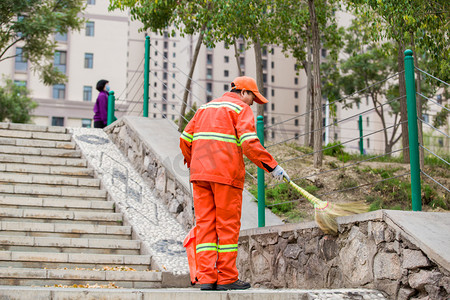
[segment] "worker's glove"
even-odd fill
[[[290,180],[290,179],[288,175],[284,169],[281,166],[277,165],[273,171],[271,173],[274,178],[280,181],[284,180],[285,178],[288,183]]]

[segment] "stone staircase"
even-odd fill
[[[0,123],[0,285],[44,286],[63,285],[107,285],[114,282],[116,286],[127,288],[153,288],[162,286],[162,272],[150,270],[152,261],[150,255],[141,255],[141,241],[132,239],[132,227],[125,224],[122,214],[115,212],[114,202],[108,201],[106,191],[102,189],[100,183],[76,146],[66,128],[6,123]]]

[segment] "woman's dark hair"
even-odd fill
[[[104,90],[104,88],[109,81],[103,79],[101,80],[100,80],[97,82],[96,89],[100,92]]]

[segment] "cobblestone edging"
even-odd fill
[[[189,229],[193,227],[192,199],[188,181],[181,183],[181,176],[177,176],[177,173],[186,172],[176,167],[183,164],[183,158],[180,153],[180,157],[163,157],[164,153],[156,153],[148,143],[144,139],[140,138],[138,134],[130,124],[125,117],[108,126],[105,131],[111,139],[133,165],[135,169],[141,176],[162,202],[167,207],[169,211],[185,229]]]
[[[187,273],[189,269],[186,254],[182,244],[183,240],[187,233],[183,226],[178,223],[168,210],[165,205],[153,190],[154,186],[148,186],[147,182],[135,171],[133,166],[109,138],[103,130],[82,128],[72,128],[73,139],[79,147],[91,166],[99,176],[103,187],[108,191],[108,195],[116,204],[116,210],[123,213],[126,221],[133,227],[133,231],[143,243],[143,254],[150,254],[152,258],[152,267],[164,271],[168,271],[176,274]]]
[[[242,279],[249,281],[256,287],[279,288],[298,288],[319,289],[350,288],[354,287],[378,289],[388,294],[390,299],[447,299],[450,292],[450,272],[432,261],[398,228],[386,221],[383,210],[358,216],[359,220],[352,220],[340,226],[340,233],[338,237],[324,235],[313,223],[294,224],[242,231],[239,241],[238,266]]]

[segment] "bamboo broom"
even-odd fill
[[[347,203],[332,203],[325,201],[319,199],[300,187],[292,181],[288,183],[310,202],[314,206],[315,212],[315,220],[321,230],[328,234],[337,234],[338,228],[336,217],[349,215],[367,212],[369,207],[362,201]]]

